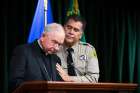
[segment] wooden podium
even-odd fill
[[[134,93],[134,92],[138,86],[138,84],[126,83],[84,83],[68,82],[62,82],[46,81],[29,81],[31,82],[26,82],[22,84],[12,93]]]

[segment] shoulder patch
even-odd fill
[[[91,51],[90,51],[89,55],[93,57],[97,58],[96,50],[95,49]]]

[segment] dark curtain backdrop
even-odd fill
[[[112,1],[106,0],[79,0],[79,6],[81,14],[85,18],[87,22],[87,26],[85,32],[86,41],[92,44],[96,49],[99,61],[100,71],[100,78],[99,82],[121,82],[140,83],[140,11],[139,6],[137,1],[131,0],[131,2],[127,1],[123,1],[113,0]],[[1,23],[0,28],[0,39],[1,43],[0,50],[1,51],[0,56],[0,87],[1,93],[8,93],[8,66],[12,51],[16,46],[20,44],[27,43],[27,40],[32,22],[37,3],[38,0],[5,0],[1,3],[2,9],[0,16]],[[52,0],[52,4],[53,14],[55,22],[63,23],[65,18],[65,13],[68,6],[68,0]]]

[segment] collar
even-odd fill
[[[72,52],[75,52],[77,45],[78,47],[79,42],[78,42],[71,47],[71,49],[72,47],[74,51]],[[65,44],[63,46],[64,48],[65,53],[69,47],[67,47]]]
[[[40,40],[37,40],[39,46],[42,50],[43,52],[43,48],[41,44]],[[45,54],[48,55],[47,51]]]

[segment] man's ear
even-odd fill
[[[44,31],[42,34],[42,37],[46,36],[45,35]]]

